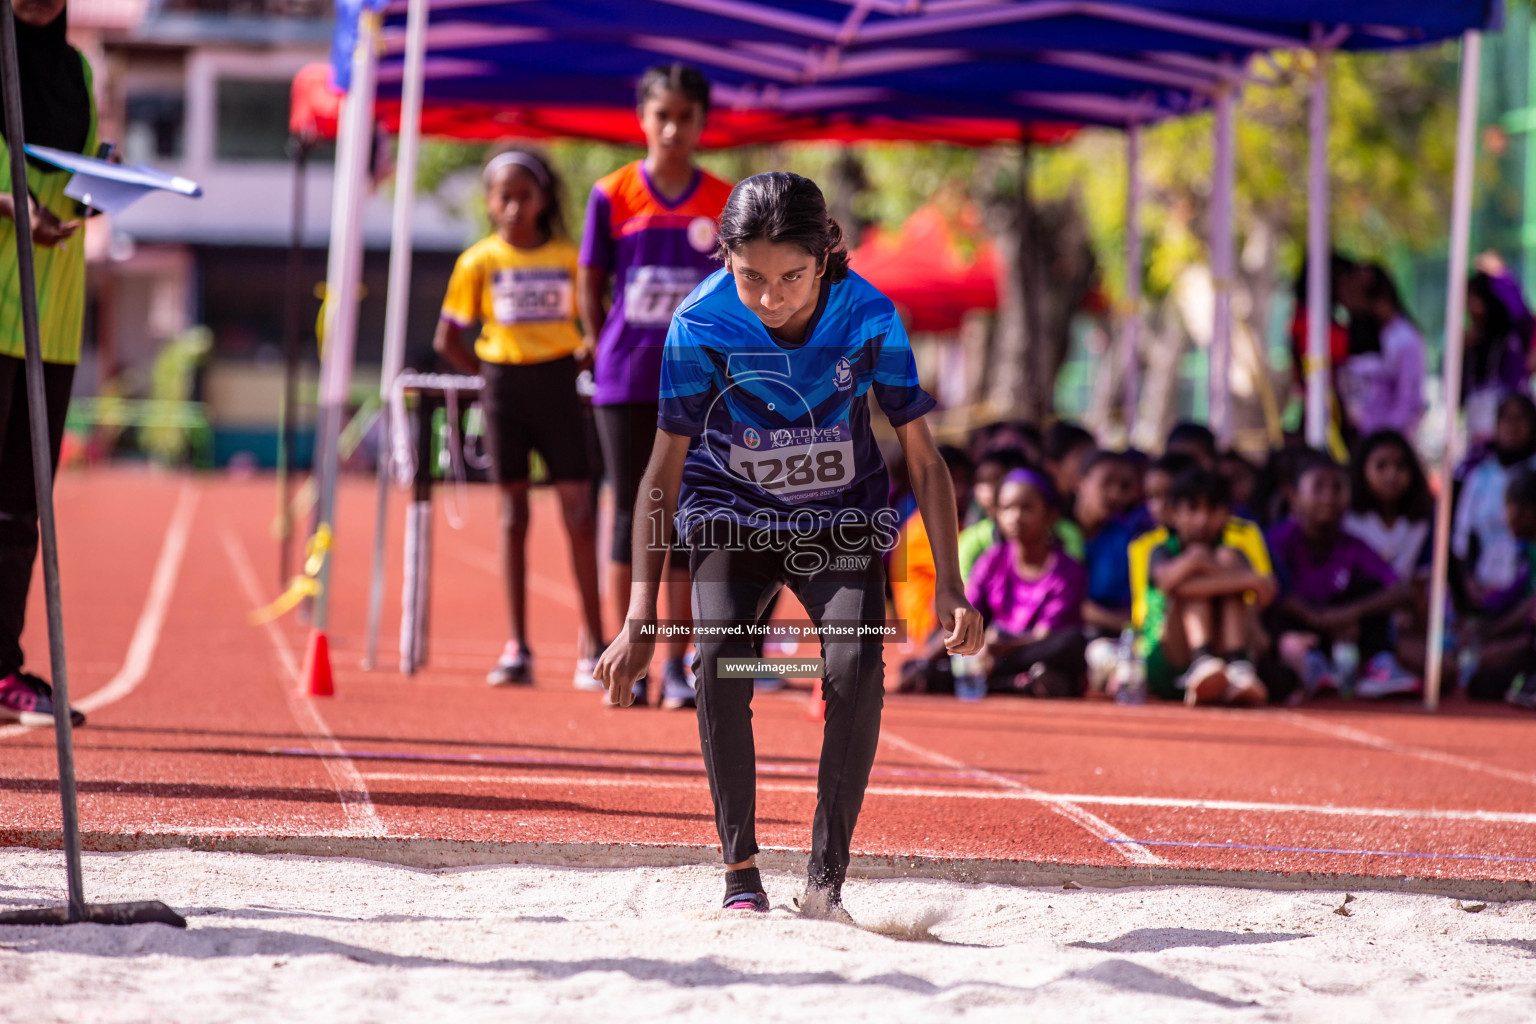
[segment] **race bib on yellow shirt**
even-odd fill
[[[680,267],[643,266],[632,269],[626,282],[624,294],[625,322],[638,327],[664,327],[669,325],[672,315],[702,279],[702,274],[696,268]]]
[[[574,288],[569,271],[564,268],[511,268],[495,271],[491,278],[490,287],[493,315],[498,323],[505,325],[545,321],[568,320],[572,316]]]
[[[828,497],[846,487],[853,477],[854,449],[851,431],[846,423],[827,428],[794,428],[772,429],[736,424],[730,451],[731,470],[766,491],[791,504]]]

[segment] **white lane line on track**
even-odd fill
[[[156,650],[184,556],[200,492],[191,481],[183,482],[154,570],[146,599],[120,668],[104,686],[70,703],[77,709],[90,714],[123,698],[134,691],[146,676]],[[30,727],[14,725],[0,728],[0,738],[28,732]]]
[[[329,773],[350,825],[348,833],[352,835],[382,837],[387,832],[374,806],[363,778],[329,729],[312,700],[294,697],[291,687],[284,687],[284,693],[293,718],[310,739]],[[252,608],[260,607],[266,602],[248,557],[239,539],[232,532],[225,530],[223,539],[232,568]],[[293,684],[297,685],[302,675],[298,660],[275,622],[268,621],[264,626],[284,670]]]
[[[579,610],[579,601],[571,595],[571,587],[558,584],[529,569],[525,577],[529,591],[540,597],[553,601],[570,609]],[[496,552],[473,545],[453,548],[453,555],[463,563],[500,578],[502,571],[501,559]]]
[[[1062,800],[1075,804],[1241,812],[1313,814],[1321,816],[1395,818],[1438,821],[1464,821],[1505,824],[1536,825],[1536,813],[1458,810],[1358,807],[1088,794],[1062,794],[992,789],[955,789],[871,784],[866,795],[938,799],[1005,800],[1043,802]],[[696,782],[637,778],[596,778],[588,776],[557,776],[526,774],[458,774],[419,772],[361,772],[363,779],[381,781],[480,783],[576,787],[700,790]],[[817,788],[811,783],[758,783],[760,791],[814,794]]]
[[[1399,754],[1531,785],[1536,785],[1536,774],[1514,770],[1426,747],[1394,741],[1381,736],[1351,727],[1317,720],[1310,716],[1290,711],[1283,711],[1287,720],[1301,727],[1392,753]]]
[[[1111,847],[1124,857],[1136,863],[1149,865],[1164,864],[1164,860],[1103,819],[1085,810],[1069,800],[1041,791],[1009,777],[980,769],[883,730],[879,739],[926,760],[969,773],[974,777],[994,782],[1007,789],[1028,795],[1049,809],[1073,821],[1093,835],[1106,841],[1113,840]]]

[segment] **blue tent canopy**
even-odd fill
[[[1257,52],[1288,48],[1377,49],[1428,44],[1500,24],[1500,0],[1143,0],[1133,3],[1090,0],[431,0],[427,47],[426,104],[632,109],[634,80],[649,65],[677,59],[700,67],[712,79],[720,108],[807,117],[930,119],[963,117],[1021,121],[1049,120],[1124,125],[1198,111]],[[392,0],[386,11],[386,54],[381,64],[379,94],[386,103],[399,95],[405,0]],[[337,55],[349,55],[358,7],[384,0],[349,0],[338,5]],[[338,82],[346,82],[347,61],[335,60]]]

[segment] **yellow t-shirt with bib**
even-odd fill
[[[483,325],[474,350],[482,361],[501,364],[537,364],[568,356],[580,348],[583,340],[576,326],[575,287],[579,252],[573,243],[559,238],[534,249],[518,249],[495,233],[470,247],[456,261],[441,311],[442,317],[464,328],[477,321]]]

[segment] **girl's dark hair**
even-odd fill
[[[489,160],[482,173],[483,184],[489,188],[496,173],[504,166],[517,166],[532,177],[545,194],[546,205],[538,220],[538,228],[548,239],[567,238],[568,234],[563,211],[564,201],[564,185],[552,162],[543,154],[535,150],[515,147],[503,150]]]
[[[749,242],[761,240],[777,244],[791,244],[800,248],[820,262],[825,261],[825,274],[829,283],[839,282],[848,275],[848,255],[842,229],[829,214],[820,188],[809,178],[787,172],[767,172],[745,178],[734,187],[720,215],[718,258],[723,260]]]
[[[711,102],[711,88],[708,79],[697,68],[678,62],[666,65],[655,65],[645,70],[638,82],[636,92],[638,106],[643,106],[654,92],[665,90],[679,92],[700,106],[703,113],[709,113]]]
[[[1216,460],[1219,454],[1219,447],[1213,431],[1206,425],[1187,420],[1176,423],[1168,435],[1164,449],[1178,445],[1184,445],[1196,447],[1205,452],[1212,461]]]
[[[1351,460],[1351,509],[1361,514],[1373,511],[1374,501],[1367,482],[1365,469],[1368,459],[1379,449],[1388,447],[1397,449],[1406,461],[1410,478],[1409,487],[1403,498],[1400,513],[1413,520],[1427,519],[1432,513],[1432,497],[1424,470],[1413,448],[1402,434],[1392,430],[1379,430],[1368,435],[1360,441]]]
[[[1509,309],[1494,289],[1492,277],[1479,271],[1471,277],[1468,284],[1468,294],[1479,299],[1484,307],[1482,332],[1474,337],[1469,331],[1468,338],[1469,343],[1465,357],[1467,364],[1467,379],[1462,387],[1480,386],[1496,375],[1506,340],[1515,329],[1515,320]]]
[[[1407,311],[1399,290],[1389,271],[1379,263],[1368,263],[1360,266],[1357,271],[1361,276],[1363,293],[1369,302],[1387,301],[1399,315],[1408,318]]]
[[[1074,452],[1083,447],[1096,447],[1094,436],[1082,426],[1069,420],[1058,420],[1050,425],[1045,433],[1042,446],[1042,459],[1046,462],[1060,463],[1066,459]]]
[[[1193,505],[1203,502],[1214,508],[1230,508],[1232,503],[1230,481],[1224,476],[1214,471],[1203,469],[1197,465],[1175,477],[1168,495],[1170,505]]]

